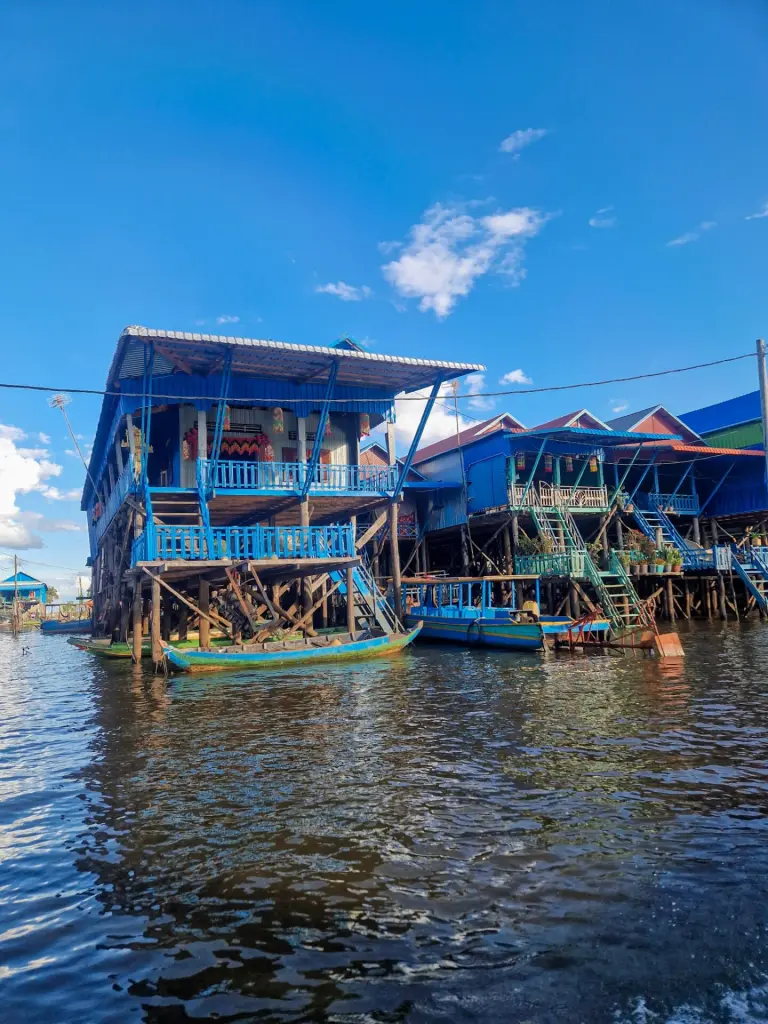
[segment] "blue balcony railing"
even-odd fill
[[[127,495],[135,489],[135,479],[132,460],[128,459],[118,479],[107,500],[102,513],[94,525],[92,537],[96,544],[101,539],[123,503]]]
[[[200,474],[203,485],[209,490],[243,490],[257,492],[298,493],[303,487],[309,467],[306,463],[292,462],[257,462],[222,460],[214,464],[209,460],[200,460]],[[395,487],[399,470],[396,466],[374,466],[354,464],[320,464],[313,469],[310,487],[311,493],[358,493],[362,492],[383,493],[392,493]]]
[[[700,510],[699,496],[690,494],[679,494],[675,495],[655,492],[647,494],[650,509],[659,508],[666,512],[681,514],[697,515]]]
[[[133,543],[132,554],[133,564],[144,561],[231,560],[298,559],[355,557],[356,552],[352,527],[348,525],[267,527],[259,526],[215,526],[208,530],[203,526],[151,524]]]

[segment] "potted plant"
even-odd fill
[[[656,553],[654,560],[654,572],[657,574],[663,574],[665,569],[665,555],[660,551]]]

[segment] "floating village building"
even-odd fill
[[[212,624],[234,637],[244,628],[258,634],[265,606],[290,628],[312,631],[315,615],[327,624],[328,598],[337,592],[346,597],[348,623],[364,619],[391,630],[396,622],[358,554],[384,524],[398,536],[400,500],[424,426],[443,383],[484,368],[478,365],[372,354],[347,339],[327,348],[127,326],[119,338],[111,364],[82,501],[89,522],[95,631],[125,640],[132,630],[134,655],[140,657],[142,638],[149,628],[159,658],[159,641],[173,630],[184,636],[190,611],[199,621],[200,644],[207,644]],[[395,459],[394,395],[424,389],[428,397],[411,447],[402,462]],[[386,426],[387,460],[374,464],[360,456],[360,441],[381,423]],[[259,581],[256,588],[243,587],[244,576]],[[369,524],[357,537],[357,522]],[[398,577],[397,551],[391,569]],[[401,609],[395,587],[395,613]]]

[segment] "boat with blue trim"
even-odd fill
[[[241,670],[260,670],[325,661],[342,662],[387,657],[400,653],[419,635],[422,623],[416,623],[408,631],[386,633],[382,630],[364,630],[353,633],[334,633],[309,637],[297,637],[260,643],[233,645],[208,650],[197,648],[182,649],[167,642],[161,643],[164,655],[171,667],[186,672]]]
[[[458,643],[466,646],[535,651],[560,643],[567,644],[576,637],[602,642],[608,639],[611,627],[608,618],[595,616],[582,620],[575,620],[567,616],[539,615],[539,576],[510,576],[472,577],[419,577],[403,581],[406,627],[423,622],[420,638]],[[506,594],[507,605],[494,602],[494,592]],[[518,598],[526,598],[526,588],[529,596],[518,605]]]

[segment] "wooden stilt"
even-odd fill
[[[327,630],[329,623],[329,612],[328,589],[327,577],[321,582],[322,591],[321,616],[322,628]]]
[[[123,586],[121,594],[120,641],[123,643],[127,642],[129,631],[131,616],[131,607],[130,592],[127,586]]]
[[[392,566],[392,579],[395,613],[397,618],[401,621],[403,616],[402,599],[400,555],[398,537],[398,506],[396,502],[392,502],[390,506],[390,543]]]
[[[151,616],[151,631],[152,659],[156,669],[161,662],[163,657],[161,643],[161,590],[159,580],[153,576],[151,593],[152,597]]]
[[[346,618],[347,630],[350,634],[355,632],[355,609],[354,586],[354,571],[351,567],[346,569]]]
[[[665,583],[666,596],[667,616],[670,621],[675,621],[676,618],[674,600],[673,585],[671,576],[667,576]]]
[[[189,610],[186,605],[182,604],[179,609],[179,619],[178,630],[179,640],[186,640],[188,635],[188,628]]]
[[[163,613],[162,611],[161,631],[162,639],[167,642],[170,641],[172,622],[172,602],[167,596],[162,600]]]
[[[572,581],[571,586],[570,601],[572,612],[572,618],[581,618],[581,611],[579,598],[577,589]]]
[[[727,620],[727,608],[725,583],[723,573],[718,573],[719,614],[720,613],[720,619]]]
[[[133,624],[132,651],[133,662],[140,663],[142,653],[143,634],[142,603],[142,585],[140,579],[135,579],[133,586],[133,600],[132,604]]]
[[[206,650],[210,645],[210,623],[207,617],[210,609],[210,585],[208,580],[201,577],[199,580],[198,599],[198,606],[201,613],[199,623],[199,647]]]

